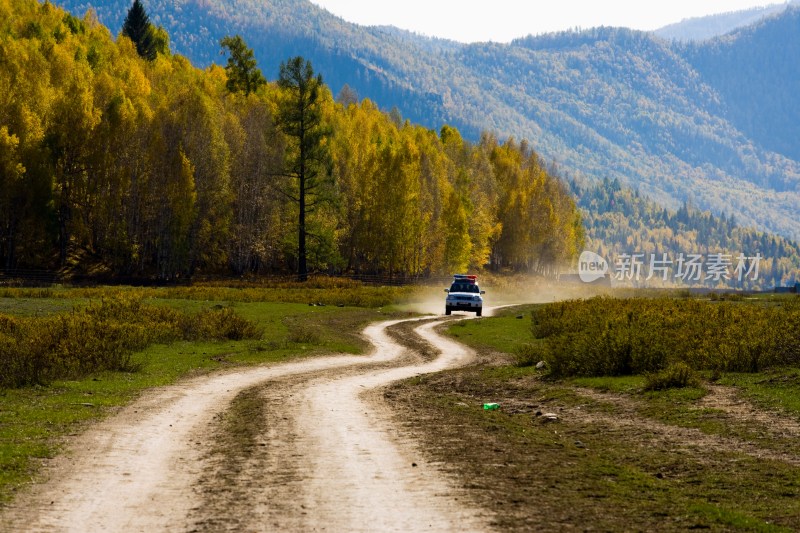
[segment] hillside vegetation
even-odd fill
[[[483,130],[495,132],[499,138],[528,138],[537,154],[573,174],[597,181],[607,178],[636,188],[659,203],[676,209],[685,201],[718,214],[734,214],[742,224],[796,238],[800,235],[800,165],[791,128],[800,105],[792,61],[799,53],[796,37],[800,23],[797,6],[790,6],[779,15],[715,41],[686,45],[665,41],[651,34],[615,28],[602,28],[518,39],[510,44],[480,43],[466,45],[418,36],[391,28],[355,26],[305,1],[235,2],[150,0],[147,5],[154,21],[164,26],[173,37],[175,50],[203,65],[219,60],[218,40],[228,32],[239,32],[251,43],[268,76],[275,76],[280,60],[298,53],[312,60],[336,94],[345,83],[386,110],[396,106],[413,121],[437,130],[443,122],[457,127],[467,139],[477,143]],[[92,4],[102,20],[116,31],[127,7],[127,1],[98,2],[66,0],[62,3],[80,16]]]
[[[800,4],[795,3],[795,8],[787,9],[782,15],[766,19],[757,24],[700,45],[690,44],[679,50],[721,97],[725,115],[733,125],[763,148],[796,161],[800,160],[800,147],[797,142],[797,125],[800,120],[800,107],[797,102],[800,88],[795,59],[800,48]],[[797,182],[778,175],[767,182],[767,187],[780,191],[797,191]]]
[[[775,235],[739,226],[735,216],[717,216],[686,203],[677,209],[666,209],[633,189],[623,187],[616,181],[605,181],[592,184],[571,182],[571,187],[577,199],[586,229],[586,249],[594,251],[609,259],[625,254],[655,254],[660,258],[662,253],[674,259],[680,254],[697,254],[704,255],[723,252],[735,257],[739,254],[761,253],[758,271],[758,278],[750,285],[769,289],[775,286],[795,284],[800,266],[800,246],[794,241]],[[712,280],[706,280],[712,287],[720,284]],[[723,286],[743,286],[734,282]]]
[[[90,13],[81,20],[46,2],[0,0],[0,249],[0,268],[65,266],[70,258],[101,266],[105,273],[173,279],[194,275],[294,271],[297,263],[298,213],[296,182],[285,170],[294,141],[278,124],[279,108],[290,90],[271,83],[248,95],[226,89],[227,71],[217,66],[202,72],[183,57],[163,50],[150,61],[141,58],[127,36],[114,37]],[[326,156],[306,223],[310,269],[328,272],[371,273],[407,277],[491,266],[502,269],[548,272],[573,259],[581,247],[583,231],[578,212],[566,185],[551,175],[528,143],[484,134],[477,143],[466,142],[454,127],[433,131],[381,111],[370,100],[336,102],[327,87],[322,88],[318,105],[327,134],[322,141]]]
[[[712,39],[729,33],[743,27],[757,23],[767,17],[782,13],[787,6],[800,4],[797,0],[791,0],[784,3],[777,3],[741,10],[685,19],[679,22],[667,25],[652,32],[659,37],[681,41],[698,41]]]

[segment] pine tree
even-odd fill
[[[330,156],[324,140],[331,133],[324,123],[321,107],[324,87],[321,75],[315,75],[311,63],[299,56],[291,59],[286,63],[281,63],[278,85],[283,91],[285,96],[279,103],[277,118],[278,127],[290,140],[287,150],[286,171],[284,175],[294,179],[297,187],[294,194],[283,193],[298,205],[298,279],[305,282],[308,276],[306,240],[308,236],[307,217],[324,198],[321,190],[330,176]]]
[[[130,38],[135,45],[138,53],[140,56],[150,61],[155,60],[157,53],[156,43],[154,37],[153,29],[148,16],[144,8],[139,0],[135,0],[132,6],[129,10],[122,29],[122,34]]]
[[[225,68],[228,79],[226,83],[227,88],[231,93],[239,92],[243,92],[248,95],[257,91],[260,86],[264,85],[266,81],[259,69],[257,68],[253,50],[247,47],[241,36],[236,35],[232,37],[227,36],[221,40],[221,46],[228,49],[230,54]]]

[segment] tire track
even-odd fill
[[[415,445],[398,437],[399,431],[376,405],[363,399],[361,393],[399,379],[465,364],[474,356],[468,349],[433,332],[436,322],[427,323],[414,330],[442,353],[431,362],[401,365],[410,351],[387,335],[386,328],[405,321],[392,321],[369,326],[363,333],[376,346],[370,356],[336,356],[216,374],[154,391],[84,434],[48,471],[50,481],[21,496],[5,511],[0,523],[9,530],[42,531],[183,531],[199,529],[242,530],[456,531],[485,530],[482,513],[468,507],[434,465],[412,465]],[[209,471],[209,450],[213,445],[215,418],[222,417],[239,393],[270,383],[263,388],[267,417],[283,412],[281,424],[268,425],[263,461],[245,457],[238,477],[217,477],[216,487],[201,482]],[[207,505],[209,491],[249,502],[248,507]],[[246,483],[230,487],[225,483],[247,479]]]

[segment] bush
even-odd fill
[[[373,308],[385,306],[412,298],[419,288],[414,286],[374,286],[346,278],[332,278],[321,276],[312,278],[307,282],[268,280],[260,281],[228,281],[196,283],[190,286],[151,288],[146,289],[129,287],[116,290],[119,297],[140,300],[150,298],[201,300],[206,301],[247,302],[315,303]],[[65,289],[34,289],[16,288],[0,289],[0,296],[7,298],[80,298],[100,299],[107,298],[109,289],[104,287]]]
[[[291,343],[302,344],[316,344],[320,342],[321,338],[319,332],[305,324],[295,322],[288,325],[288,330],[287,341]]]
[[[200,339],[233,340],[240,340],[260,337],[262,333],[252,322],[237,315],[233,309],[229,308],[220,308],[222,309],[205,310],[195,315],[185,315],[181,317],[181,329],[183,333],[183,338],[193,340]]]
[[[166,343],[178,340],[205,340],[224,339],[235,340],[260,337],[261,333],[253,323],[239,316],[230,308],[202,311],[192,316],[169,307],[146,305],[140,300],[129,296],[117,296],[94,303],[66,314],[35,318],[14,318],[0,315],[0,387],[16,387],[35,384],[45,384],[53,380],[81,376],[92,372],[106,370],[131,372],[139,368],[133,357],[133,353],[155,343]]]
[[[551,304],[534,310],[532,321],[533,337],[544,341],[544,358],[555,376],[597,376],[657,373],[675,363],[682,362],[696,370],[707,370],[753,372],[772,366],[800,363],[800,345],[797,341],[800,324],[800,306],[796,300],[787,300],[778,305],[762,302],[705,301],[697,299],[654,298],[650,299],[617,299],[604,297],[587,300],[576,300]]]
[[[645,376],[645,384],[644,389],[649,391],[662,390],[673,388],[695,387],[700,385],[700,380],[695,371],[684,362],[677,362],[670,365],[663,370],[653,373],[647,373]]]
[[[374,308],[390,305],[413,295],[416,288],[409,286],[400,287],[394,286],[368,286],[353,280],[330,278],[313,278],[308,283],[288,282],[268,284],[239,283],[232,287],[206,283],[188,287],[179,287],[157,290],[158,297],[204,300],[252,302],[265,301],[291,303],[307,303]]]
[[[534,366],[546,358],[543,350],[541,344],[528,343],[521,346],[516,350],[515,359],[516,366],[521,367],[525,367]]]

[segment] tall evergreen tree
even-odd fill
[[[322,92],[324,87],[321,75],[315,75],[310,62],[299,56],[281,64],[278,85],[285,93],[279,104],[277,122],[279,129],[289,138],[284,175],[295,180],[296,188],[291,192],[283,193],[298,205],[298,277],[299,281],[305,281],[308,275],[307,260],[307,217],[324,198],[322,194],[325,178],[329,176],[330,158],[324,139],[330,134],[329,130],[323,122],[321,103]]]
[[[222,39],[220,44],[223,48],[227,48],[230,54],[225,68],[228,79],[226,83],[227,88],[231,93],[239,92],[243,92],[247,95],[257,91],[260,86],[264,85],[266,81],[256,63],[253,50],[247,47],[244,41],[240,35],[227,36]]]
[[[157,48],[152,25],[146,12],[143,6],[139,0],[135,0],[129,11],[123,24],[122,34],[130,38],[136,46],[137,51],[140,56],[150,61],[154,60],[157,54]]]

